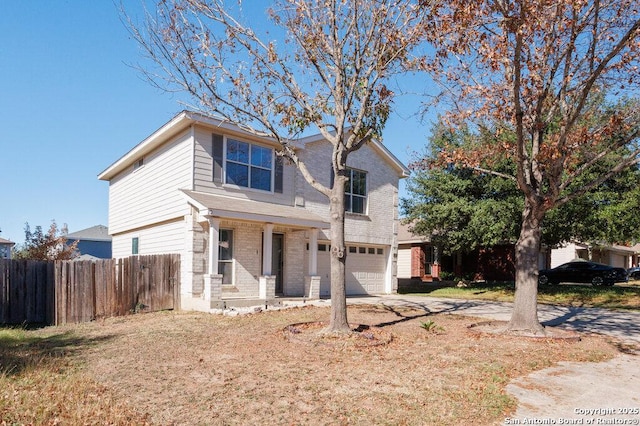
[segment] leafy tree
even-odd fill
[[[561,242],[573,239],[585,242],[615,244],[622,244],[633,243],[640,241],[640,217],[637,213],[640,209],[640,169],[635,165],[624,170],[617,175],[610,178],[597,187],[548,212],[542,223],[542,242],[550,246],[554,246]],[[599,169],[592,172],[600,175],[613,168],[621,159],[616,155],[605,159],[601,162]],[[575,182],[575,186],[579,187],[594,179],[594,175],[588,174]]]
[[[411,1],[379,0],[278,0],[268,11],[271,26],[268,31],[262,31],[242,14],[244,3],[219,0],[159,0],[154,14],[147,13],[144,25],[138,25],[126,18],[132,33],[150,62],[140,68],[151,83],[164,90],[187,92],[195,102],[193,107],[206,114],[222,117],[259,136],[271,138],[280,144],[279,154],[296,166],[309,184],[330,200],[331,252],[331,319],[328,331],[348,331],[345,291],[344,190],[348,179],[347,160],[349,154],[380,135],[391,110],[394,92],[387,86],[394,76],[405,71],[403,65],[416,45],[422,42],[424,11]],[[309,129],[319,132],[332,146],[333,185],[327,186],[309,171],[303,158],[298,156],[293,140]]]
[[[439,165],[440,152],[446,147],[461,146],[478,136],[471,135],[468,129],[453,131],[441,124],[435,128],[428,147],[429,151],[412,166],[414,173],[407,183],[408,197],[401,200],[401,207],[407,221],[413,223],[414,233],[431,236],[432,242],[440,246],[445,253],[474,250],[479,247],[516,242],[520,233],[520,221],[524,197],[511,177],[515,172],[515,165],[512,159],[503,158],[500,165],[494,165],[493,170],[505,175],[481,172],[473,168],[455,164]],[[640,168],[631,167],[604,182],[598,187],[549,212],[542,223],[541,240],[545,245],[552,247],[573,239],[596,243],[620,243],[640,241],[640,217],[637,213],[640,209]],[[617,156],[602,161],[596,173],[600,174],[613,167],[618,160]],[[576,186],[590,180],[594,176],[586,176],[577,181]]]
[[[17,259],[23,259],[49,261],[56,260],[69,260],[76,256],[77,245],[77,241],[67,245],[66,230],[66,225],[60,232],[55,221],[53,221],[46,234],[42,232],[42,227],[38,225],[32,233],[29,224],[25,224],[25,244],[15,251],[14,256]]]
[[[507,331],[544,334],[537,315],[537,260],[543,220],[548,212],[586,193],[637,162],[640,113],[637,102],[624,101],[624,96],[636,96],[640,77],[639,11],[637,0],[589,0],[580,2],[564,0],[483,0],[475,2],[452,0],[425,5],[430,14],[428,37],[437,50],[439,62],[423,64],[444,87],[443,99],[448,100],[451,112],[446,118],[453,124],[470,121],[495,136],[492,140],[480,139],[463,150],[453,147],[442,154],[443,161],[475,167],[487,173],[494,173],[492,169],[482,169],[481,164],[498,153],[512,157],[516,167],[513,178],[524,197],[520,234],[516,246],[516,288],[514,309]],[[619,155],[617,164],[603,173],[594,173],[600,160],[613,153]],[[591,100],[596,93],[610,93],[612,109]],[[514,134],[513,140],[502,138],[504,132]],[[580,187],[577,180],[591,175]]]
[[[480,247],[515,242],[519,231],[518,218],[522,209],[522,195],[513,181],[493,174],[480,172],[472,168],[452,163],[440,166],[438,159],[442,150],[453,145],[461,147],[472,142],[474,135],[467,129],[453,131],[441,124],[435,127],[428,147],[429,151],[422,159],[410,166],[414,172],[407,182],[407,189],[409,196],[401,200],[401,208],[407,221],[412,221],[414,233],[431,236],[432,242],[442,248],[445,253],[460,251],[469,251]],[[504,158],[500,167],[495,167],[505,173],[513,173],[513,163]]]

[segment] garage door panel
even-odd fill
[[[347,258],[345,276],[346,291],[347,295],[358,295],[367,294],[384,293],[384,286],[386,267],[386,257],[380,254],[361,253],[348,253]],[[318,273],[320,277],[320,295],[326,297],[330,295],[330,259],[329,252],[324,252],[320,251],[318,254]]]
[[[347,273],[354,275],[355,281],[352,286],[347,288],[348,294],[380,293],[384,292],[384,283],[386,262],[384,255],[356,253],[350,253],[347,259]]]

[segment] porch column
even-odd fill
[[[318,229],[314,228],[309,231],[310,234],[309,239],[309,275],[313,276],[317,275],[317,267],[318,245]]]
[[[259,298],[265,300],[270,300],[275,298],[276,277],[272,275],[273,242],[273,231],[274,225],[269,223],[264,225],[263,234],[263,268],[262,266],[263,271],[262,275],[259,279]]]
[[[305,296],[311,299],[320,299],[320,278],[317,274],[318,238],[319,228],[315,228],[310,230],[309,231],[309,248],[308,271],[309,275],[305,277]]]
[[[219,238],[219,229],[220,219],[216,218],[207,218],[209,225],[209,237],[208,246],[209,251],[208,274],[211,275],[218,274],[218,268],[219,254],[218,250]]]
[[[269,223],[264,225],[263,242],[263,276],[270,276],[272,273],[272,267],[273,245],[273,231],[274,225]]]
[[[218,300],[222,300],[222,275],[218,274],[218,267],[219,255],[218,251],[219,237],[219,230],[220,218],[206,217],[209,225],[208,258],[208,268],[207,273],[204,277],[204,297],[205,301]]]

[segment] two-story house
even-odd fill
[[[230,123],[184,110],[102,172],[98,178],[109,182],[109,232],[112,237],[113,257],[166,253],[181,253],[181,305],[183,309],[207,310],[220,307],[225,300],[241,298],[270,300],[278,296],[317,298],[330,295],[330,265],[329,204],[327,198],[309,185],[294,165],[288,164],[276,155],[279,145],[272,140],[257,137]],[[347,191],[346,240],[348,248],[346,282],[347,294],[393,293],[397,288],[396,267],[398,187],[399,179],[408,176],[409,170],[379,142],[374,140],[350,155],[348,161],[351,177]],[[324,185],[330,185],[332,145],[318,135],[296,140],[297,150],[316,179]]]

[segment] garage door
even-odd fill
[[[349,246],[347,259],[345,279],[346,283],[346,295],[377,294],[384,293],[385,285],[386,259],[386,251],[384,247],[364,246]],[[330,295],[330,260],[328,246],[320,244],[318,254],[318,274],[321,278],[320,287],[320,295],[326,297]]]

